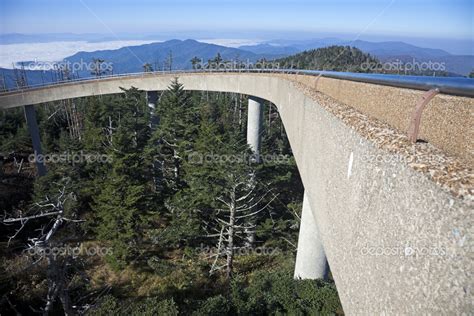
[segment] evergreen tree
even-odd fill
[[[110,262],[119,268],[124,266],[137,252],[136,246],[141,237],[142,218],[150,206],[149,201],[150,193],[147,184],[150,180],[147,165],[143,157],[142,152],[150,137],[148,110],[140,92],[136,89],[124,90],[123,98],[114,104],[114,118],[110,118],[111,122],[107,132],[108,144],[107,152],[111,161],[111,169],[102,181],[100,192],[94,200],[93,210],[97,213],[100,222],[97,228],[98,238],[106,242],[110,242],[113,247],[113,255],[109,257]]]
[[[154,114],[159,117],[159,124],[156,130],[153,134],[149,142],[146,150],[147,156],[159,162],[161,166],[160,170],[154,170],[154,175],[161,183],[160,189],[166,196],[170,196],[184,186],[182,171],[183,158],[192,148],[196,136],[199,119],[196,109],[191,101],[189,93],[185,91],[183,85],[178,82],[178,78],[175,79],[163,95],[156,109]]]
[[[199,62],[200,64],[201,60],[201,59],[196,56],[192,58],[190,62],[191,62],[192,66],[192,69],[200,69],[197,66]]]
[[[203,222],[202,228],[217,246],[214,263],[211,269],[211,273],[225,266],[227,281],[231,279],[233,271],[233,265],[235,250],[245,245],[243,234],[255,229],[255,225],[248,220],[255,216],[267,206],[261,203],[268,192],[262,192],[256,179],[254,166],[250,162],[251,150],[236,130],[228,130],[223,133],[219,133],[219,126],[211,120],[203,119],[201,125],[195,147],[195,151],[189,156],[185,164],[187,187],[174,197],[173,202],[183,210],[192,211],[188,215],[198,214]],[[220,263],[221,258],[225,258],[223,264]]]

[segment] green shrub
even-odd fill
[[[154,273],[160,276],[164,276],[168,275],[172,272],[175,267],[172,263],[167,260],[161,259],[155,256],[154,256],[147,260],[147,265],[152,269],[153,269]]]
[[[99,316],[118,315],[120,310],[120,307],[118,301],[114,296],[110,295],[106,295],[100,300],[98,305],[97,305],[87,312],[87,315]]]
[[[153,316],[157,315],[170,316],[177,316],[179,313],[178,309],[173,299],[160,300],[159,298],[155,297],[136,302],[126,301],[120,304],[119,300],[111,295],[108,295],[100,300],[99,304],[87,312],[87,315],[102,316],[114,315],[121,316]]]
[[[231,307],[230,301],[221,295],[211,297],[206,300],[197,311],[192,314],[195,316],[218,316],[225,315],[229,314]]]
[[[136,304],[132,305],[132,309],[122,315],[141,316],[157,316],[155,315],[164,316],[177,316],[179,312],[177,307],[173,299],[160,300],[157,298],[149,298],[145,300],[145,301],[135,305]]]
[[[231,288],[231,294],[233,306],[238,314],[282,314],[301,315],[322,314],[326,315],[331,314],[335,314],[342,311],[336,288],[332,283],[321,280],[293,280],[291,271],[285,268],[274,272],[264,271],[258,271],[250,280],[246,288],[242,280],[233,282]]]

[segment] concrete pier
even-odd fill
[[[150,110],[151,115],[151,119],[150,126],[153,129],[159,122],[159,118],[155,113],[156,108],[158,100],[158,91],[146,91],[146,97],[148,106]]]
[[[151,90],[146,92],[146,98],[150,113],[150,123],[149,125],[152,131],[155,131],[159,123],[159,117],[155,112],[157,107],[158,99],[158,91]],[[154,160],[153,163],[153,169],[160,175],[153,178],[155,190],[160,191],[162,188],[162,183],[161,181],[162,177],[161,173],[162,165],[160,161]]]
[[[260,154],[261,136],[262,126],[263,108],[263,104],[262,100],[251,96],[249,96],[248,103],[248,109],[247,132],[247,142],[250,146],[254,154],[254,161],[258,163],[260,160]]]
[[[300,224],[300,229],[299,233],[297,254],[295,267],[294,278],[297,279],[326,279],[328,274],[328,265],[323,245],[319,235],[317,224],[312,212],[308,196],[305,191],[303,202],[302,214]]]
[[[263,101],[260,99],[249,95],[248,102],[248,108],[247,131],[247,143],[251,148],[253,154],[252,161],[255,163],[260,163],[261,135],[262,131],[263,119]],[[246,235],[246,247],[253,247],[255,243],[256,238],[254,229],[252,228],[245,231]],[[256,224],[252,221],[248,221],[250,226],[254,226]]]
[[[47,170],[45,166],[43,161],[43,157],[39,158],[38,156],[42,156],[42,152],[41,145],[39,130],[37,122],[36,113],[35,109],[33,105],[25,105],[24,108],[26,121],[32,142],[33,150],[34,150],[35,162],[37,167],[38,175],[43,176],[46,174]]]

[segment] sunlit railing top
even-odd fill
[[[369,83],[422,90],[438,89],[441,93],[464,96],[474,97],[474,79],[461,77],[441,77],[421,76],[399,75],[343,72],[310,70],[286,69],[242,69],[238,70],[184,70],[147,72],[116,74],[97,77],[88,77],[43,84],[33,85],[23,88],[11,89],[5,92],[0,93],[0,95],[23,92],[48,87],[53,87],[87,81],[98,81],[111,78],[126,77],[142,77],[159,74],[205,73],[220,73],[224,72],[231,73],[266,73],[295,74],[317,76],[354,81]]]

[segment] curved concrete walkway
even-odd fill
[[[375,121],[365,115],[363,109],[357,111],[330,97],[332,89],[327,88],[327,94],[315,93],[313,83],[308,84],[303,78],[266,74],[195,74],[179,74],[179,80],[187,90],[204,90],[242,93],[271,101],[277,106],[284,124],[319,231],[330,266],[341,298],[344,311],[348,314],[421,314],[425,313],[448,314],[469,314],[473,309],[473,250],[472,236],[474,224],[472,197],[472,178],[466,177],[472,170],[463,165],[472,153],[464,155],[465,147],[440,150],[430,144],[411,145],[396,126],[379,118]],[[5,108],[94,95],[121,93],[120,87],[128,88],[133,86],[143,90],[164,90],[175,75],[145,75],[138,77],[123,77],[76,83],[0,95],[0,108]],[[387,98],[395,100],[398,93],[406,102],[406,95],[412,95],[415,101],[418,95],[410,90],[390,87],[391,91]],[[457,98],[454,103],[462,103],[467,112],[472,111],[472,98]],[[443,158],[443,164],[435,164],[430,160]],[[347,92],[343,101],[352,105]],[[354,99],[355,108],[363,101]],[[375,90],[377,85],[369,85],[367,89]],[[457,97],[439,96],[445,100]],[[428,167],[419,168],[420,162]],[[324,83],[328,87],[332,78]]]

